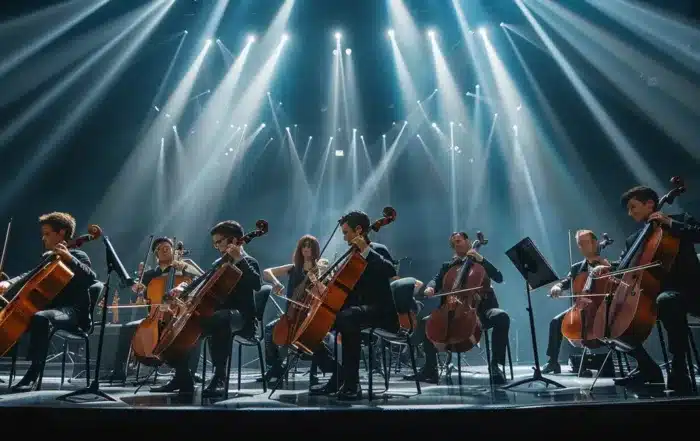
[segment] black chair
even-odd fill
[[[249,338],[236,334],[233,338],[233,342],[238,344],[238,366],[237,389],[240,392],[241,382],[242,354],[242,350],[244,346],[257,347],[261,374],[264,378],[265,370],[265,362],[262,347],[265,335],[264,336],[263,316],[266,303],[272,291],[271,285],[263,285],[260,290],[254,294],[255,312],[255,335]],[[228,399],[231,370],[231,365],[233,350],[233,343],[230,347],[230,352],[226,362],[226,368],[227,376],[225,384],[224,399]],[[202,378],[205,385],[206,381],[206,350],[207,340],[202,346],[204,363],[203,364]],[[263,382],[263,392],[267,391],[266,382]]]
[[[417,370],[413,345],[411,340],[416,326],[414,314],[418,312],[418,306],[414,298],[414,292],[416,279],[411,277],[408,277],[396,280],[391,283],[391,288],[397,313],[402,315],[405,314],[409,320],[409,329],[400,329],[396,332],[392,332],[381,328],[371,328],[362,332],[369,336],[369,341],[368,345],[369,349],[369,376],[368,395],[370,402],[373,398],[373,358],[374,353],[373,346],[373,337],[376,336],[381,347],[384,370],[384,375],[385,389],[380,395],[388,394],[390,370],[386,365],[386,341],[391,345],[399,345],[408,347],[411,360],[411,366],[416,377],[415,385],[416,383],[417,394],[421,394],[421,389],[419,381],[417,379]]]
[[[490,329],[483,329],[482,334],[484,338],[484,343],[486,354],[486,359],[489,376],[489,382],[491,386],[493,383],[492,376],[491,359],[490,348],[491,350],[489,334]],[[512,360],[511,355],[510,342],[508,341],[506,345],[506,353],[510,370],[510,375],[512,381],[514,378],[514,374]],[[461,369],[461,353],[456,353],[457,358],[458,382],[460,386],[462,384]],[[451,357],[452,353],[448,357],[448,362]],[[506,367],[504,363],[503,367],[504,371]]]
[[[64,340],[63,346],[62,365],[61,382],[59,388],[63,385],[65,377],[65,370],[66,358],[68,351],[68,346],[69,342],[85,345],[85,367],[86,379],[88,386],[90,383],[90,350],[89,337],[99,323],[95,323],[93,318],[96,305],[104,288],[103,283],[98,281],[89,287],[90,307],[90,329],[84,330],[77,326],[63,329],[53,328],[49,336],[50,341],[54,336],[58,336]],[[40,373],[36,386],[36,390],[41,390],[46,363],[42,362]],[[10,385],[15,371],[17,352],[15,348],[12,358],[12,364],[10,376]]]

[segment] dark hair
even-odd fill
[[[314,236],[310,235],[303,235],[299,240],[296,247],[295,251],[293,255],[293,261],[294,265],[300,268],[303,267],[304,261],[304,257],[302,253],[302,247],[307,244],[310,245],[312,252],[312,258],[314,262],[320,257],[320,245],[318,241]]]
[[[39,218],[40,225],[49,225],[53,231],[57,233],[65,229],[65,239],[72,239],[76,229],[76,222],[73,216],[67,213],[59,212],[52,212],[52,213],[41,215]]]
[[[156,239],[153,242],[151,249],[152,252],[155,252],[157,247],[162,243],[166,243],[170,244],[171,247],[175,247],[173,242],[170,238],[166,237],[160,237]]]
[[[356,210],[357,211],[352,211],[343,216],[340,221],[340,224],[347,223],[350,228],[354,230],[359,225],[362,229],[362,233],[366,235],[369,231],[370,223],[370,219],[368,215],[362,211]]]
[[[466,241],[468,238],[468,236],[466,232],[454,232],[450,235],[449,240],[451,245],[452,241],[452,238],[457,235],[461,235]]]
[[[659,201],[659,197],[657,193],[652,189],[648,187],[644,186],[637,186],[630,189],[623,194],[621,198],[621,204],[623,208],[626,208],[629,200],[634,199],[642,203],[645,203],[650,200],[654,202],[654,209],[656,209],[658,205]]]
[[[598,239],[597,235],[591,230],[585,229],[580,229],[582,230],[577,230],[575,236],[578,242],[578,238],[585,235],[590,235],[592,239],[597,241]]]
[[[215,225],[210,231],[211,236],[218,234],[228,238],[232,238],[239,239],[244,236],[244,232],[243,228],[239,222],[229,220],[227,221],[223,221]]]

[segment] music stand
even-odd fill
[[[519,380],[502,387],[503,389],[507,389],[528,383],[539,381],[543,382],[546,386],[553,385],[563,389],[565,387],[557,382],[542,376],[538,357],[537,344],[531,298],[531,291],[556,281],[559,279],[554,271],[542,255],[529,237],[526,237],[506,252],[507,257],[508,256],[525,280],[528,304],[527,310],[529,315],[535,365],[534,372],[532,377]]]
[[[100,390],[99,387],[99,377],[101,358],[105,332],[105,326],[107,318],[108,301],[108,297],[110,290],[109,285],[112,272],[116,272],[124,286],[132,286],[133,281],[118,257],[112,245],[107,236],[102,236],[105,247],[106,255],[106,260],[108,269],[107,278],[103,289],[105,306],[102,310],[101,332],[99,337],[98,350],[94,377],[93,381],[88,387],[80,389],[58,397],[57,400],[71,402],[70,398],[89,396],[93,396],[110,401],[117,401],[117,399]],[[79,403],[89,402],[94,400],[78,400]]]

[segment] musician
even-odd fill
[[[305,279],[309,270],[318,265],[316,272],[318,276],[325,270],[324,259],[319,262],[320,256],[320,245],[318,239],[311,235],[304,235],[298,241],[292,258],[293,263],[265,269],[263,273],[263,280],[271,283],[273,287],[273,293],[280,295],[284,291],[289,298]],[[268,370],[263,381],[269,381],[283,374],[282,358],[279,347],[273,343],[273,329],[280,319],[276,319],[265,326],[266,343],[265,347]],[[288,276],[288,283],[285,291],[285,286],[280,282],[279,277]],[[312,372],[310,382],[315,385],[318,381],[314,372]]]
[[[160,237],[153,241],[151,248],[157,262],[157,267],[144,272],[140,283],[137,279],[130,289],[139,296],[147,297],[147,288],[151,281],[159,277],[167,277],[171,268],[175,268],[177,275],[189,277],[193,279],[201,274],[198,269],[184,261],[175,259],[173,241],[167,237]],[[111,381],[122,381],[126,376],[126,363],[132,340],[137,327],[145,319],[141,319],[124,324],[120,329],[114,364],[114,369],[110,375]],[[199,356],[193,352],[193,356],[190,362],[190,368],[195,372]],[[148,299],[150,304],[155,299]]]
[[[626,241],[626,246],[621,255],[624,256],[647,223],[654,222],[680,240],[680,247],[671,269],[662,280],[661,292],[656,299],[659,319],[665,327],[668,338],[669,351],[672,355],[670,374],[667,379],[667,388],[680,393],[690,392],[691,387],[686,358],[688,345],[687,326],[687,314],[700,314],[700,298],[695,291],[695,280],[700,271],[700,262],[694,250],[694,244],[700,243],[700,223],[686,212],[670,216],[658,211],[659,197],[653,189],[643,186],[637,186],[624,193],[621,198],[622,205],[627,209],[628,215],[641,225],[638,231],[629,236]],[[616,380],[616,384],[625,386],[647,383],[663,383],[663,376],[660,368],[641,345],[629,353],[638,361],[638,367],[625,378]]]
[[[55,253],[74,275],[67,285],[57,294],[45,310],[35,313],[31,320],[29,354],[31,365],[21,380],[12,388],[12,392],[21,392],[31,389],[43,369],[48,348],[50,329],[76,330],[77,328],[85,330],[89,329],[92,321],[89,288],[97,281],[96,274],[91,268],[91,261],[84,251],[77,249],[68,249],[66,242],[74,237],[76,222],[70,213],[53,212],[39,217],[43,245],[46,251]],[[30,271],[9,280],[0,282],[0,295],[7,293],[9,289],[17,286],[18,290],[12,294],[16,294],[24,283],[30,279]]]
[[[580,230],[576,232],[576,243],[584,259],[572,265],[569,272],[564,280],[554,285],[550,290],[550,294],[552,298],[557,298],[561,296],[562,291],[569,290],[573,281],[581,272],[588,272],[593,268],[600,265],[611,266],[610,262],[599,255],[598,239],[594,232],[590,230]],[[557,374],[561,373],[561,367],[558,360],[561,344],[563,337],[561,329],[564,316],[572,309],[570,308],[555,316],[550,322],[549,337],[549,341],[546,355],[550,358],[542,369],[542,373],[546,374],[551,373]],[[581,371],[582,376],[586,376],[590,375],[590,371]]]
[[[219,265],[224,255],[228,254],[237,268],[242,272],[241,277],[233,291],[229,294],[224,303],[218,306],[217,310],[212,316],[200,319],[200,325],[204,332],[203,336],[209,336],[210,353],[215,372],[211,381],[202,392],[204,397],[214,397],[222,394],[227,376],[226,363],[230,352],[234,333],[251,339],[255,334],[254,324],[255,310],[254,293],[261,288],[261,276],[257,260],[247,253],[236,241],[244,236],[243,227],[236,221],[228,220],[216,224],[210,231],[214,247],[223,255],[213,265]],[[183,360],[175,364],[175,376],[169,383],[159,388],[151,388],[152,392],[169,392],[177,390],[181,393],[191,393],[193,389],[193,379],[187,364],[187,360]],[[181,296],[188,284],[183,282],[171,291],[170,296]]]
[[[356,247],[367,262],[367,266],[353,289],[349,294],[343,307],[336,317],[335,328],[342,336],[342,367],[341,378],[337,378],[335,372],[327,384],[311,387],[311,394],[331,394],[337,392],[337,398],[341,400],[350,400],[361,399],[362,393],[359,381],[359,367],[361,351],[361,330],[370,327],[380,327],[389,331],[397,332],[399,327],[397,314],[389,282],[397,276],[392,258],[386,246],[376,242],[370,242],[367,236],[370,228],[370,219],[367,214],[361,211],[352,211],[342,217],[340,222],[344,240],[351,246]],[[330,357],[324,347],[314,352],[316,359]],[[336,390],[339,379],[343,381],[340,390]],[[319,360],[320,367],[323,361]]]
[[[498,302],[490,282],[502,283],[503,279],[501,272],[473,248],[466,232],[455,232],[450,237],[450,243],[455,255],[452,260],[444,263],[437,274],[427,285],[424,292],[426,297],[432,297],[437,292],[443,291],[448,292],[452,288],[443,286],[443,279],[450,269],[463,264],[466,258],[471,257],[474,261],[474,265],[482,265],[485,271],[484,289],[480,291],[482,298],[477,311],[481,323],[485,330],[493,328],[492,337],[491,378],[495,385],[505,383],[505,376],[499,366],[504,364],[509,331],[510,319],[507,313],[498,307]],[[430,314],[419,321],[416,333],[422,340],[426,361],[418,376],[419,381],[437,384],[439,378],[437,364],[437,350],[425,333],[425,327]],[[403,377],[408,380],[415,380],[414,375]],[[443,297],[441,304],[445,303]]]

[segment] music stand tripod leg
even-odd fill
[[[290,351],[287,357],[286,365],[283,373],[278,378],[268,397],[271,398],[272,396],[279,388],[292,367],[292,363],[295,367],[300,355],[298,352],[294,351],[290,349]],[[262,380],[265,381],[265,379]]]
[[[528,307],[527,309],[529,317],[533,348],[534,361],[535,361],[534,373],[532,377],[519,380],[501,387],[504,389],[509,389],[513,387],[538,381],[545,383],[546,387],[552,385],[561,388],[566,388],[561,384],[543,376],[540,369],[537,347],[537,345],[533,312],[532,308],[530,288],[528,281],[525,281],[528,303]]]

